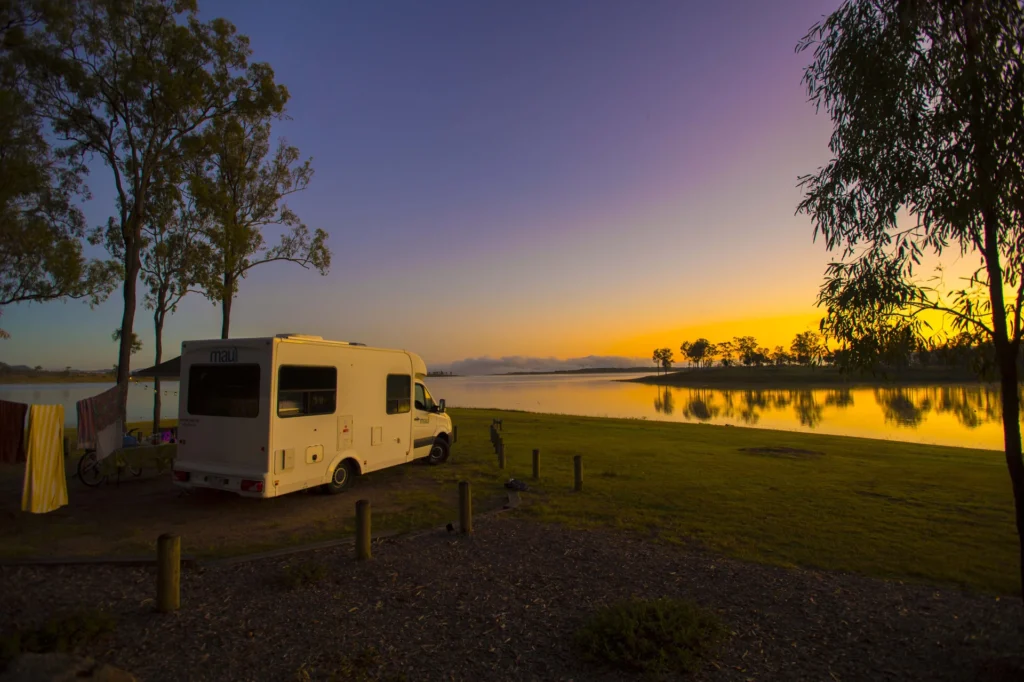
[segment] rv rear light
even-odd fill
[[[264,481],[246,480],[241,480],[241,490],[251,492],[263,492],[264,485]]]
[[[190,478],[190,472],[184,471],[174,470],[172,473],[174,480],[178,481],[187,482]]]

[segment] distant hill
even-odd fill
[[[10,365],[0,361],[0,383],[7,384],[54,383],[86,383],[93,382],[102,383],[116,381],[112,370],[95,370],[91,371],[71,369],[55,371],[36,369],[23,365]]]

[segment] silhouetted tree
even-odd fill
[[[802,365],[810,366],[818,363],[826,350],[822,337],[819,333],[812,331],[806,331],[797,334],[791,344],[790,349],[796,362]]]
[[[86,231],[84,217],[73,201],[87,194],[81,182],[82,165],[53,153],[43,129],[43,122],[32,103],[33,83],[26,75],[24,61],[31,34],[44,22],[49,5],[23,0],[0,1],[0,227],[0,314],[6,305],[72,298],[86,298],[94,305],[105,299],[116,287],[118,271],[115,264],[85,259],[82,246]],[[8,334],[0,328],[0,338],[8,338]]]
[[[326,245],[328,234],[320,228],[312,232],[283,201],[287,196],[305,190],[313,175],[311,160],[301,161],[299,150],[282,140],[271,156],[271,126],[269,117],[233,116],[216,120],[197,142],[198,148],[209,152],[197,166],[190,180],[190,188],[198,208],[205,216],[206,236],[212,248],[203,281],[207,297],[222,308],[222,339],[229,336],[231,305],[241,281],[253,267],[272,262],[289,262],[327,274],[332,256]],[[263,230],[271,225],[285,228],[276,247],[268,245]]]
[[[121,237],[124,308],[122,318],[117,383],[126,389],[129,376],[143,229],[153,186],[168,164],[177,164],[183,144],[212,120],[237,112],[258,116],[282,111],[288,91],[274,83],[272,70],[266,64],[248,64],[250,50],[247,38],[237,35],[234,26],[222,19],[200,22],[194,0],[95,0],[59,4],[60,10],[44,16],[43,30],[32,31],[26,62],[35,110],[51,123],[57,138],[69,144],[60,151],[62,158],[78,160],[90,155],[101,159],[112,174],[116,195],[116,213],[110,225]],[[122,390],[122,412],[128,391]]]
[[[673,352],[670,348],[661,348],[654,351],[654,356],[653,356],[656,363],[667,372],[671,367],[674,361]]]
[[[714,346],[707,338],[699,338],[693,342],[684,342],[681,346],[682,353],[694,364],[698,367],[703,367],[710,363],[713,357],[715,350]]]
[[[1001,390],[1005,458],[1012,485],[1020,550],[1019,566],[1024,584],[1024,459],[1022,455],[1018,365],[1024,333],[1024,196],[1021,170],[1024,166],[1024,134],[1019,134],[1024,106],[1024,8],[1015,0],[967,0],[947,3],[925,0],[850,0],[809,32],[797,49],[815,51],[804,78],[811,101],[831,115],[834,125],[830,146],[835,158],[815,174],[800,179],[807,194],[797,210],[810,215],[829,250],[839,250],[842,260],[830,264],[818,301],[828,311],[821,329],[844,345],[847,363],[872,368],[893,348],[923,334],[922,313],[939,312],[958,330],[992,342]],[[962,287],[945,291],[918,276],[923,254],[940,257],[949,246],[956,255],[981,264]],[[900,214],[909,214],[909,225],[898,222]]]

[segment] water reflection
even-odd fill
[[[675,407],[673,395],[671,390],[667,387],[657,387],[657,392],[654,401],[654,408],[656,412],[667,415],[673,415]]]
[[[526,410],[537,412],[718,424],[868,437],[996,449],[1002,448],[1001,413],[998,389],[993,386],[974,384],[916,387],[805,389],[741,389],[675,388],[616,381],[604,376],[431,377],[431,392],[451,406]],[[107,389],[109,384],[0,386],[0,399],[39,404],[63,403],[69,426],[75,421],[74,402]],[[130,420],[144,421],[151,418],[154,385],[138,383],[131,386],[128,408]],[[163,415],[172,419],[177,413],[177,382],[163,382]]]

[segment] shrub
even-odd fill
[[[290,564],[285,567],[279,577],[279,582],[282,587],[293,590],[320,582],[327,576],[327,568],[324,564],[311,561],[297,564]]]
[[[703,660],[710,657],[725,634],[725,629],[717,617],[685,601],[664,598],[655,600],[633,600],[604,607],[594,614],[575,634],[575,643],[587,658],[620,668],[647,673],[656,676],[671,672],[696,672]]]
[[[117,620],[111,615],[101,611],[83,611],[72,614],[53,618],[38,628],[14,631],[0,638],[0,669],[5,667],[22,652],[40,653],[62,652],[71,653],[78,647],[114,630]]]

